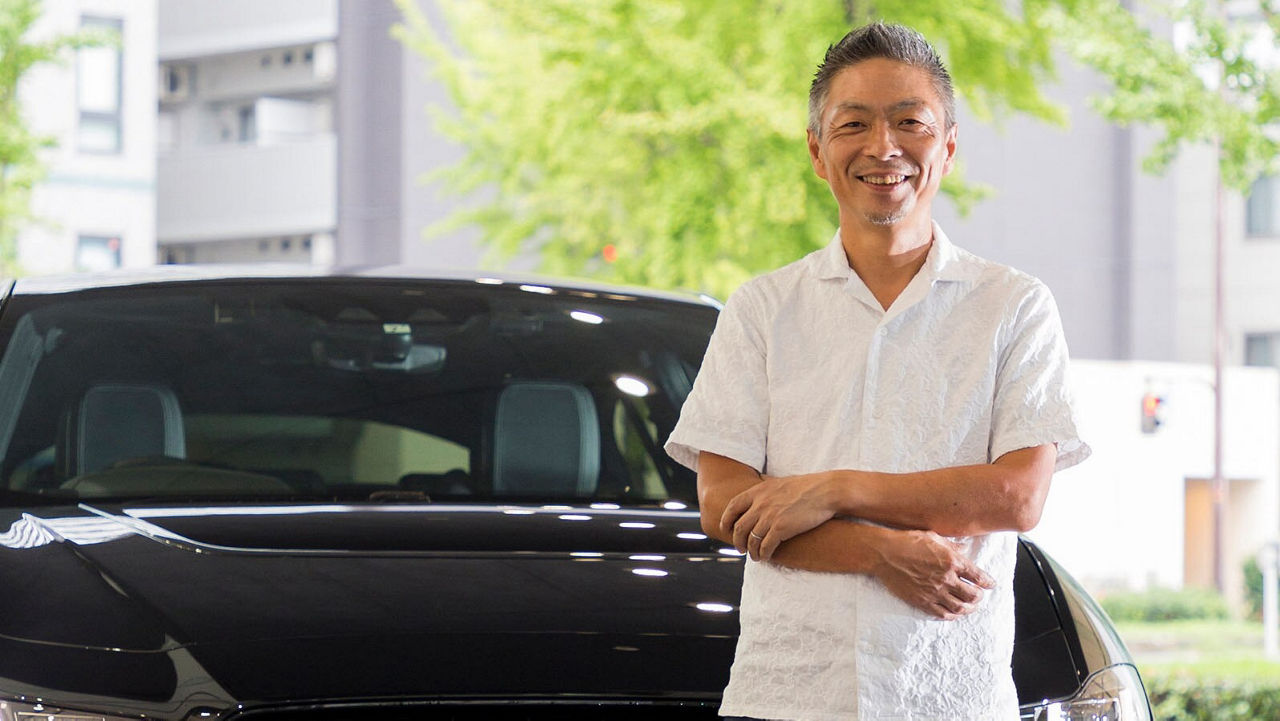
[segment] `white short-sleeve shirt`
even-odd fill
[[[695,470],[699,450],[726,456],[777,477],[843,468],[898,473],[990,462],[1012,450],[1056,442],[1058,470],[1076,464],[1090,453],[1076,433],[1066,383],[1068,356],[1056,306],[1048,289],[1035,278],[955,248],[937,225],[924,266],[886,312],[850,267],[837,234],[827,247],[748,283],[732,295],[721,314],[694,386],[665,449],[675,460]],[[974,613],[955,621],[939,621],[904,604],[869,576],[801,571],[747,561],[740,610],[741,633],[721,714],[776,719],[924,719],[1017,720],[1017,699],[1012,680],[1014,532],[963,539],[969,556],[998,582]]]

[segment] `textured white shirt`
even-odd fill
[[[828,247],[744,285],[730,297],[721,315],[694,386],[665,450],[678,462],[695,469],[699,450],[720,454],[777,477],[843,468],[896,473],[991,462],[1010,450],[1057,442],[1059,470],[1087,458],[1090,449],[1077,436],[1066,386],[1068,356],[1055,303],[1048,289],[1035,278],[955,248],[935,224],[932,244],[923,267],[886,312],[849,266],[837,233]],[[722,715],[813,721],[829,719],[1017,721],[1017,699],[1012,680],[1014,532],[963,539],[968,555],[997,581],[975,612],[955,621],[939,621],[901,602],[870,576],[800,571],[747,560],[740,611],[741,633],[721,711]]]

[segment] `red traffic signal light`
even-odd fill
[[[1141,429],[1144,434],[1153,434],[1162,424],[1162,409],[1164,402],[1163,398],[1153,393],[1145,393],[1142,398],[1141,415]]]

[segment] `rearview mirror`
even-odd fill
[[[380,370],[419,373],[437,372],[444,367],[447,351],[443,346],[414,342],[411,325],[404,323],[363,323],[332,323],[324,329],[320,338],[313,342],[313,354],[317,363],[334,369],[351,371]]]

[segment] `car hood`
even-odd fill
[[[2,515],[0,543],[0,647],[0,681],[16,687],[178,702],[188,688],[218,689],[212,696],[241,702],[446,695],[709,695],[722,689],[736,633],[741,558],[700,533],[696,513],[548,506],[324,506],[98,507],[82,506]],[[671,658],[706,659],[673,665]]]

